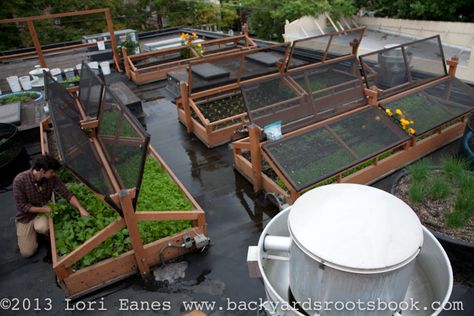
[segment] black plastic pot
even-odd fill
[[[429,230],[437,239],[448,253],[451,258],[455,257],[463,260],[470,263],[474,262],[474,243],[467,242],[462,240],[455,239],[448,236],[428,227]],[[391,194],[395,195],[395,189],[398,185],[400,181],[403,177],[407,175],[407,172],[403,170],[394,180],[391,189]]]
[[[1,123],[0,124],[0,186],[5,186],[10,184],[15,176],[20,172],[29,168],[29,159],[17,129],[14,125]]]
[[[474,171],[474,113],[471,113],[468,118],[468,119],[461,146],[461,151],[464,156],[470,161],[471,167]]]

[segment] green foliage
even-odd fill
[[[250,22],[253,31],[257,37],[272,40],[281,40],[281,36],[284,32],[284,28],[285,20],[292,21],[306,15],[318,16],[323,13],[328,12],[336,19],[345,15],[352,15],[355,11],[354,1],[350,0],[285,0],[281,1],[275,0],[243,0],[244,7],[251,9]]]
[[[127,51],[127,54],[131,55],[135,54],[135,51],[139,46],[138,42],[132,40],[131,36],[129,33],[126,38],[126,40],[122,41],[118,44],[118,48],[120,57],[122,57],[122,47],[125,47]]]
[[[442,0],[370,0],[356,0],[357,7],[364,7],[371,11],[375,11],[377,16],[386,16],[394,18],[413,19],[463,22],[474,22],[474,2],[471,0],[460,0],[456,1]]]
[[[91,215],[90,217],[81,217],[78,211],[73,207],[64,199],[60,199],[54,204],[49,205],[51,209],[54,222],[57,252],[59,257],[68,254],[115,220],[119,218],[118,214],[112,209],[105,204],[82,183],[68,183],[67,187],[87,209]],[[128,249],[129,245],[124,240],[128,234],[125,230],[117,233],[78,262],[77,267],[84,267],[101,260],[118,254]]]
[[[408,193],[410,200],[415,203],[420,203],[424,201],[425,197],[425,195],[423,191],[423,188],[421,184],[414,182],[410,187]]]
[[[227,29],[231,27],[238,18],[237,11],[237,1],[222,1],[221,6],[204,0],[191,1],[181,0],[172,1],[164,0],[155,0],[154,4],[156,8],[158,17],[162,24],[164,19],[166,22],[166,27],[187,26],[196,26],[210,24],[214,24],[223,29]]]
[[[50,203],[55,228],[57,252],[59,256],[66,255],[81,245],[119,217],[117,213],[103,202],[82,183],[68,183],[67,187],[78,199],[91,215],[90,217],[81,217],[76,209],[63,199],[59,199],[55,204]],[[193,206],[189,200],[185,197],[177,185],[158,164],[155,160],[148,158],[146,162],[142,185],[139,196],[137,210],[155,211],[172,210],[191,210]],[[82,268],[108,258],[115,257],[131,249],[131,242],[127,229],[122,229],[102,243],[78,262],[75,267]],[[192,226],[190,221],[169,221],[163,222],[149,221],[147,222],[139,222],[139,231],[145,244],[177,233]]]
[[[431,181],[429,186],[428,189],[428,196],[433,200],[441,200],[446,198],[451,194],[451,190],[449,184],[441,178],[437,177],[434,177]]]
[[[454,157],[449,157],[443,161],[443,165],[442,166],[444,171],[450,178],[454,180],[458,183],[461,183],[464,176],[469,167],[469,163],[466,159]]]
[[[0,99],[0,105],[4,105],[14,103],[16,102],[27,103],[34,101],[37,97],[37,95],[33,93],[24,93],[20,94],[10,95]]]
[[[432,170],[427,162],[422,160],[409,167],[408,171],[412,181],[408,193],[409,197],[413,203],[423,203],[426,199],[437,200],[444,200],[454,193],[456,196],[454,209],[446,215],[446,223],[448,227],[453,228],[463,227],[470,218],[474,216],[474,175],[469,169],[469,165],[465,160],[455,157],[448,157],[443,159],[441,172]]]
[[[65,88],[67,88],[71,86],[78,85],[80,81],[80,76],[76,75],[64,81],[60,81],[59,83]]]
[[[419,183],[427,179],[430,172],[430,163],[425,159],[423,159],[418,161],[411,165],[407,168],[412,180],[415,182]]]

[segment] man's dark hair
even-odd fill
[[[52,170],[57,171],[61,168],[61,164],[55,159],[52,157],[48,155],[43,155],[34,160],[33,169],[39,171],[41,168],[45,171]]]

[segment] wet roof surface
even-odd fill
[[[248,245],[256,245],[263,227],[278,211],[274,206],[264,204],[261,198],[255,196],[251,184],[233,169],[231,152],[228,145],[209,150],[195,137],[187,135],[184,127],[178,123],[175,105],[164,99],[144,103],[147,129],[151,136],[151,143],[206,212],[212,246],[206,254],[189,254],[180,259],[188,264],[184,279],[163,289],[152,292],[144,289],[138,276],[131,277],[81,300],[98,303],[86,315],[126,315],[138,313],[120,309],[120,298],[132,301],[169,303],[171,311],[140,311],[140,315],[184,315],[183,301],[216,301],[216,308],[207,315],[256,315],[257,311],[228,311],[227,306],[233,307],[232,303],[244,302],[248,303],[266,299],[261,280],[249,278],[246,261]],[[38,299],[40,311],[18,312],[1,311],[0,315],[48,315],[54,312],[60,315],[83,315],[82,311],[68,310],[63,292],[56,284],[51,265],[42,261],[45,251],[44,245],[31,259],[23,259],[17,251],[14,218],[15,210],[11,186],[0,192],[1,218],[0,235],[2,239],[0,263],[0,298]],[[474,315],[473,270],[454,264],[456,284],[451,299],[464,301],[464,312],[446,312],[442,315]],[[435,159],[445,153],[457,152],[459,145],[458,141],[433,155]],[[374,185],[389,191],[393,175]],[[53,310],[47,312],[49,299]],[[28,147],[38,150],[35,143]]]

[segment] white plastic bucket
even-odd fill
[[[10,76],[6,78],[6,79],[9,85],[11,91],[13,92],[17,92],[21,91],[21,87],[20,85],[18,76]]]
[[[99,66],[98,62],[94,61],[93,62],[89,62],[88,65],[91,69],[98,69],[99,67]]]
[[[54,68],[50,70],[50,74],[53,76],[56,76],[61,74],[61,69],[59,68]]]
[[[110,66],[109,62],[105,61],[100,63],[100,67],[102,71],[103,75],[109,75],[111,73]]]
[[[23,89],[24,90],[31,90],[32,88],[30,78],[29,76],[20,76],[19,79],[21,86]]]

